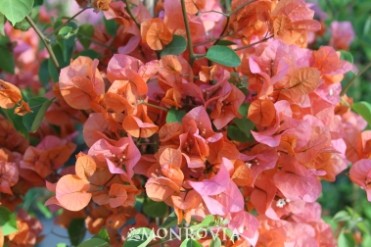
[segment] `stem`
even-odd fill
[[[211,11],[199,11],[198,14],[204,14],[211,13],[215,13],[228,17],[229,15],[225,13],[213,10],[209,10]]]
[[[205,45],[212,42],[217,42],[219,40],[224,38],[228,36],[229,34],[228,35],[224,34],[225,35],[221,35],[217,38],[212,38],[208,40],[200,42],[193,44],[193,47],[202,46],[200,45]]]
[[[328,7],[330,11],[330,13],[332,17],[332,19],[336,19],[335,20],[337,19],[336,16],[337,11],[335,9],[331,1],[329,0],[325,0],[325,2]]]
[[[214,45],[222,39],[222,37],[224,37],[226,31],[227,31],[230,21],[230,15],[226,15],[226,17],[227,19],[222,31],[221,34],[218,39],[217,38],[213,44],[214,44]]]
[[[156,2],[155,0],[144,0],[143,4],[144,4],[149,11],[151,16],[154,16],[154,6],[156,5],[155,1]]]
[[[54,53],[50,44],[50,40],[45,37],[45,36],[40,30],[34,22],[29,16],[25,16],[26,20],[35,31],[39,37],[42,41],[46,48],[52,60],[52,61],[57,69],[58,70],[60,70],[60,66],[58,61]]]
[[[245,7],[252,3],[256,1],[257,0],[253,0],[251,1],[247,1],[239,6],[235,9],[231,11],[229,15],[231,16],[232,15],[238,12]]]
[[[69,238],[68,236],[65,236],[54,231],[53,227],[50,233],[60,238],[66,239],[70,239]]]
[[[190,61],[191,65],[192,65],[195,59],[195,56],[193,50],[193,46],[191,36],[190,27],[187,14],[186,11],[185,0],[181,0],[182,11],[183,19],[185,25],[187,40],[187,45],[189,53],[190,59]]]
[[[168,110],[167,108],[163,107],[153,104],[149,103],[150,102],[140,101],[139,104],[143,104],[157,109],[167,112]]]
[[[340,94],[340,96],[342,96],[346,94],[346,93],[355,81],[358,78],[363,74],[366,72],[367,72],[367,70],[371,68],[371,63],[370,63],[368,64],[367,64],[363,70],[362,70],[347,83],[342,90]]]
[[[225,7],[228,12],[232,11],[231,10],[231,0],[225,0]]]
[[[131,11],[130,7],[129,6],[128,0],[123,0],[125,4],[125,8],[131,18],[135,23],[140,30],[140,24],[135,17]]]
[[[79,34],[79,35],[88,39],[90,39],[90,42],[102,47],[106,48],[114,52],[117,50],[113,48],[109,45],[110,41],[108,44],[106,44],[98,40],[83,34]]]
[[[55,28],[54,33],[58,33],[58,31],[73,20],[82,13],[86,10],[91,8],[93,7],[86,7],[82,9],[74,15],[72,17],[68,18],[66,22],[62,24],[56,29]]]
[[[268,36],[260,40],[244,46],[234,49],[234,51],[237,51],[249,48],[254,46],[260,43],[262,43],[268,40],[273,37],[273,35],[269,35],[271,36]]]
[[[149,247],[155,246],[159,246],[160,245],[161,247],[161,244],[174,240],[176,238],[171,238],[173,239],[161,239],[147,245]]]

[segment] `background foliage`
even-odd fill
[[[339,236],[339,246],[358,246],[353,237],[363,235],[365,239],[361,246],[371,246],[371,207],[365,196],[365,192],[355,185],[351,183],[348,176],[349,170],[346,170],[337,177],[336,183],[323,182],[323,190],[322,195],[319,201],[323,207],[324,218],[332,225],[335,231]],[[350,47],[348,60],[354,63],[359,71],[369,66],[371,62],[371,17],[369,14],[371,11],[371,1],[365,0],[321,0],[317,1],[309,1],[318,4],[327,16],[325,23],[328,28],[333,21],[347,21],[351,22],[355,33],[355,38]],[[371,69],[368,69],[365,73],[356,78],[352,86],[348,91],[348,95],[353,98],[354,102],[365,101],[370,101],[371,97]],[[315,47],[329,43],[330,37],[328,29],[326,34],[313,45]],[[354,74],[348,73],[343,82],[343,87],[353,78]],[[367,128],[371,129],[369,125]]]

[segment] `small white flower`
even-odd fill
[[[282,208],[286,205],[286,200],[282,198],[278,200],[276,204],[277,207]]]

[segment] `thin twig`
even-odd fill
[[[112,42],[110,42],[107,44],[100,41],[96,39],[83,34],[78,34],[82,37],[90,40],[90,42],[102,47],[106,48],[114,52],[117,50],[115,49],[108,44]]]
[[[371,63],[367,64],[363,70],[362,70],[347,83],[342,90],[340,94],[340,96],[342,96],[346,94],[346,93],[355,81],[358,78],[366,72],[367,72],[367,70],[371,68]]]
[[[331,0],[325,0],[327,6],[328,6],[330,14],[331,14],[332,19],[337,20],[337,12],[332,3]]]
[[[226,3],[228,2],[227,6],[226,7],[228,12],[227,13],[223,13],[216,11],[216,13],[223,14],[227,19],[226,25],[225,25],[221,34],[218,38],[204,42],[195,44],[194,46],[204,45],[211,42],[215,42],[213,43],[215,44],[223,38],[227,36],[225,33],[228,27],[230,22],[231,16],[235,14],[245,7],[257,1],[255,0],[249,0],[251,1],[247,1],[236,8],[237,9],[231,10],[230,2],[226,1]],[[201,12],[204,13],[206,12]],[[240,48],[243,49],[245,48]],[[254,45],[253,43],[252,45]],[[246,48],[248,48],[247,46]]]
[[[148,102],[144,101],[140,101],[137,103],[141,104],[151,107],[167,112],[168,110],[167,108],[159,106],[159,105],[152,104]]]
[[[211,10],[207,11],[199,11],[198,14],[202,14],[215,13],[228,17],[226,16],[229,16],[227,13],[221,12],[214,10]]]
[[[218,43],[222,38],[223,37],[224,37],[226,31],[227,31],[230,21],[230,15],[227,15],[226,17],[227,19],[223,29],[221,33],[221,34],[218,39],[217,38],[213,44],[214,44],[214,45]]]
[[[140,30],[140,24],[135,17],[131,11],[128,1],[129,0],[123,0],[125,4],[125,8],[131,18],[135,23]]]
[[[50,44],[50,40],[45,37],[45,36],[40,30],[34,22],[31,17],[27,16],[26,15],[26,20],[35,31],[45,46],[52,60],[52,61],[57,69],[58,70],[60,70],[60,66],[58,61],[52,48]]]
[[[182,11],[183,19],[185,25],[187,40],[187,46],[189,51],[190,61],[191,65],[192,65],[195,59],[195,56],[193,50],[193,46],[192,42],[191,35],[190,27],[186,10],[185,1],[186,0],[181,0]]]
[[[271,36],[268,36],[260,40],[244,46],[236,48],[236,49],[233,50],[236,51],[237,51],[249,48],[254,46],[260,43],[262,43],[268,40],[273,37],[273,35],[269,35]]]
[[[247,1],[239,6],[235,9],[230,12],[229,14],[230,16],[237,13],[238,12],[245,7],[254,2],[258,0],[253,0],[251,1]]]
[[[224,38],[228,36],[229,35],[231,34],[229,33],[227,34],[222,35],[217,38],[215,38],[215,37],[208,40],[196,43],[193,44],[193,48],[194,47],[205,45],[209,43],[215,42]]]
[[[225,7],[228,12],[232,11],[231,10],[231,1],[229,0],[225,0]]]
[[[78,16],[86,10],[91,8],[93,7],[86,7],[82,9],[81,10],[71,17],[67,19],[67,21],[62,24],[56,29],[52,32],[57,33],[59,32],[57,31],[61,31],[59,30],[68,24]]]

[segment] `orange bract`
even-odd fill
[[[82,209],[88,205],[91,199],[92,194],[88,192],[89,188],[89,182],[81,179],[81,178],[75,175],[64,175],[58,182],[56,188],[56,198],[62,207],[68,210],[73,211],[78,211]]]
[[[109,5],[111,2],[111,0],[94,0],[93,2],[93,6],[95,9],[105,11],[109,9]]]
[[[248,118],[257,125],[259,126],[266,127],[272,125],[272,123],[274,123],[276,116],[276,111],[273,103],[269,100],[254,100],[256,101],[252,102],[249,108],[248,113]]]
[[[90,156],[84,154],[80,154],[77,158],[76,165],[75,164],[76,175],[81,178],[87,180],[95,173],[96,169],[96,164],[93,158]]]
[[[230,25],[233,32],[233,36],[237,37],[241,37],[244,42],[248,43],[255,37],[263,37],[271,28],[270,18],[273,1],[261,0],[263,1],[252,1],[247,0],[243,1],[232,1],[232,10],[236,12],[231,16]]]
[[[108,200],[109,204],[111,208],[115,208],[121,206],[123,206],[125,202],[127,199],[127,193],[126,188],[124,185],[115,183],[110,186],[109,195],[110,196]]]
[[[31,112],[31,110],[28,104],[22,100],[22,97],[21,92],[18,87],[8,82],[4,81],[0,79],[0,108],[10,109],[16,107],[14,106],[18,106],[14,109],[15,114],[22,116],[30,112]]]
[[[282,87],[278,86],[282,89],[281,93],[290,98],[294,98],[295,100],[295,97],[307,94],[313,91],[320,83],[320,72],[315,68],[302,68],[295,70],[289,77],[289,78]]]
[[[165,47],[164,46],[170,43],[172,39],[172,34],[165,24],[161,19],[157,18],[153,18],[146,21],[141,24],[141,34],[143,42],[147,44],[151,49],[156,50],[161,50]]]
[[[128,132],[131,136],[138,138],[139,137],[146,138],[151,136],[157,132],[159,127],[155,125],[152,120],[147,114],[147,110],[145,106],[142,104],[137,106],[136,113],[135,111],[133,115],[128,115],[123,121],[122,125],[124,130]]]
[[[146,186],[146,192],[149,198],[150,198],[155,201],[164,201],[166,200],[172,195],[180,190],[180,187],[170,179],[165,177],[152,177],[147,181]]]
[[[0,79],[0,107],[2,108],[9,109],[14,107],[18,102],[22,100],[21,92],[20,92],[19,88],[12,84],[8,82],[4,81]]]
[[[84,110],[91,109],[93,103],[98,102],[100,97],[105,91],[105,87],[103,79],[100,73],[97,68],[98,64],[98,60],[93,60],[87,57],[81,56],[71,62],[69,66],[62,69],[60,73],[59,82],[61,94],[68,104],[72,107],[76,109],[80,109]]]
[[[206,3],[205,4],[205,0],[185,0],[186,11],[187,13],[192,15],[197,14],[197,12],[201,9],[203,9]]]
[[[289,44],[295,44],[304,48],[307,44],[307,33],[310,31],[317,31],[321,29],[321,24],[313,19],[314,11],[311,10],[303,0],[280,0],[277,4],[274,9],[271,16],[273,24],[273,32],[275,37],[284,41]]]

